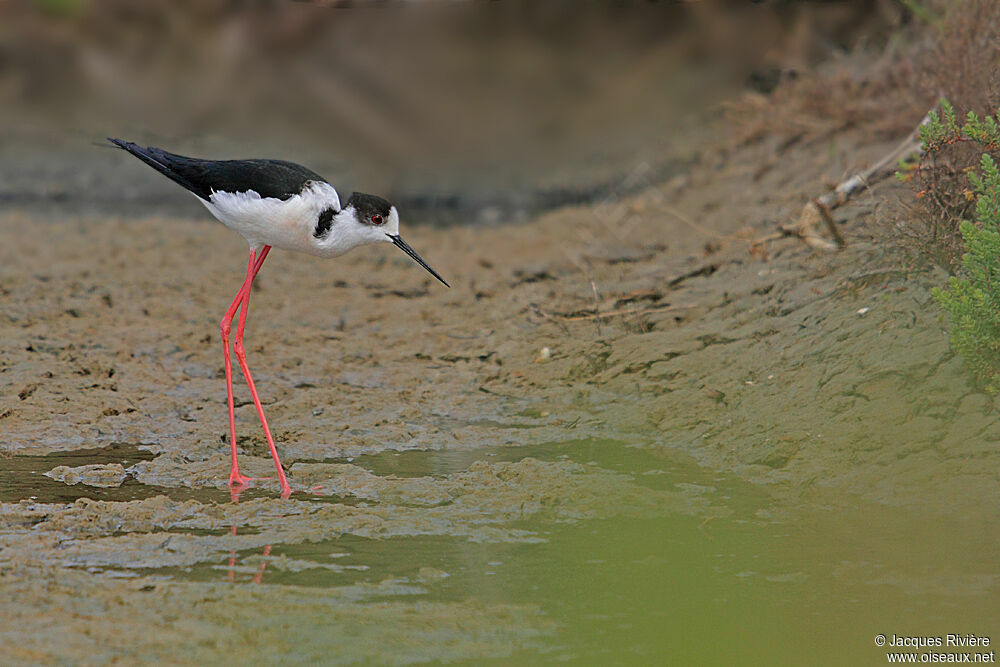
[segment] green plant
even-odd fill
[[[900,229],[925,253],[940,264],[954,270],[965,248],[960,230],[961,221],[970,219],[974,214],[976,193],[972,178],[984,153],[1000,159],[1000,124],[995,116],[983,116],[971,111],[962,120],[949,100],[940,100],[938,111],[931,112],[920,130],[923,148],[919,162],[900,164],[899,176],[903,181],[911,182],[917,191],[918,205],[909,225]]]
[[[952,326],[950,338],[952,348],[958,352],[984,388],[991,393],[1000,393],[1000,170],[988,152],[981,157],[981,175],[970,171],[969,178],[976,196],[976,222],[962,221],[959,227],[966,251],[961,260],[961,275],[951,277],[946,288],[935,288],[932,295],[949,316]],[[994,121],[992,131],[998,130]]]
[[[945,98],[939,101],[940,111],[930,111],[927,122],[920,127],[920,135],[925,153],[932,154],[940,151],[945,147],[959,142],[972,141],[988,151],[1000,149],[1000,125],[994,116],[981,117],[973,111],[968,112],[965,123],[960,126],[954,106]]]

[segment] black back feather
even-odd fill
[[[212,161],[188,157],[171,153],[155,147],[141,147],[131,142],[109,138],[111,143],[128,152],[206,201],[213,192],[240,192],[255,191],[262,197],[286,200],[300,193],[311,182],[326,182],[321,176],[302,166],[288,161],[261,159]]]

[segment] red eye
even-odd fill
[[[377,225],[381,225],[383,222],[383,216],[379,214],[375,214],[371,216],[371,220],[373,224]]]

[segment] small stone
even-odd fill
[[[59,466],[43,474],[57,481],[61,481],[68,485],[84,484],[84,485],[102,488],[119,487],[128,476],[122,465],[116,463],[107,465],[98,464],[75,467]]]

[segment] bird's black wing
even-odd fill
[[[212,192],[241,192],[254,191],[264,198],[270,197],[285,200],[300,193],[310,181],[326,182],[321,176],[300,165],[286,161],[261,159],[213,161],[187,157],[171,153],[155,147],[143,147],[120,139],[108,138],[111,143],[127,151],[150,166],[203,199],[208,201]]]

